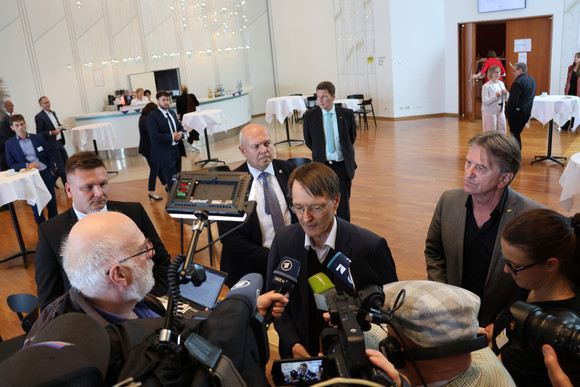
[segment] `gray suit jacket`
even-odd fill
[[[437,205],[427,235],[425,253],[428,279],[458,286],[462,286],[464,240],[466,213],[465,205],[468,195],[461,188],[444,192]],[[493,322],[496,316],[508,303],[512,298],[517,286],[510,276],[503,271],[504,263],[500,258],[501,246],[501,234],[508,223],[518,215],[532,209],[544,207],[542,205],[520,194],[508,187],[498,231],[487,276],[479,317],[481,327]]]

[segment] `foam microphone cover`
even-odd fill
[[[263,280],[261,275],[257,273],[249,273],[242,277],[230,290],[226,296],[226,299],[234,297],[243,299],[247,301],[251,307],[251,310],[255,310],[257,306],[257,302],[263,285]]]
[[[272,284],[276,287],[277,291],[280,290],[285,290],[287,291],[293,287],[297,283],[301,265],[301,263],[295,259],[288,257],[284,257],[280,262],[277,268],[273,271],[273,275]]]
[[[351,264],[351,260],[342,253],[338,251],[332,259],[328,264],[327,267],[331,272],[349,286],[351,290],[355,290],[353,279],[349,270]]]

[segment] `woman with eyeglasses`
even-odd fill
[[[578,243],[580,236],[580,213],[568,218],[550,209],[536,209],[524,213],[513,219],[506,227],[502,235],[501,242],[505,273],[511,276],[520,288],[520,292],[514,297],[513,302],[520,300],[541,307],[545,313],[557,316],[564,312],[568,315],[572,312],[580,317],[580,297],[575,293],[580,280],[580,265]],[[497,349],[505,366],[518,386],[551,386],[544,363],[541,346],[534,350],[522,349],[512,343]],[[502,342],[496,338],[513,319],[509,316],[509,307],[496,318],[493,330],[494,346],[500,347]],[[573,377],[574,371],[566,371],[566,364],[560,362],[566,373]],[[580,372],[576,371],[576,382],[580,381]]]

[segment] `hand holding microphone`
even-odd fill
[[[265,318],[268,310],[271,305],[275,305],[272,310],[272,314],[273,318],[277,319],[281,317],[288,302],[289,302],[288,293],[284,294],[278,293],[272,290],[270,292],[263,294],[258,298],[257,309],[260,314]]]
[[[280,262],[277,268],[273,272],[272,284],[275,285],[275,292],[281,294],[285,294],[291,291],[291,290],[298,281],[298,276],[300,271],[301,263],[293,258],[284,257]],[[269,327],[273,320],[273,310],[277,302],[273,302],[268,309],[265,318],[266,327]]]

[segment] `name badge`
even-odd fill
[[[43,147],[41,146],[40,145],[37,149],[38,152],[42,152],[43,151]]]

